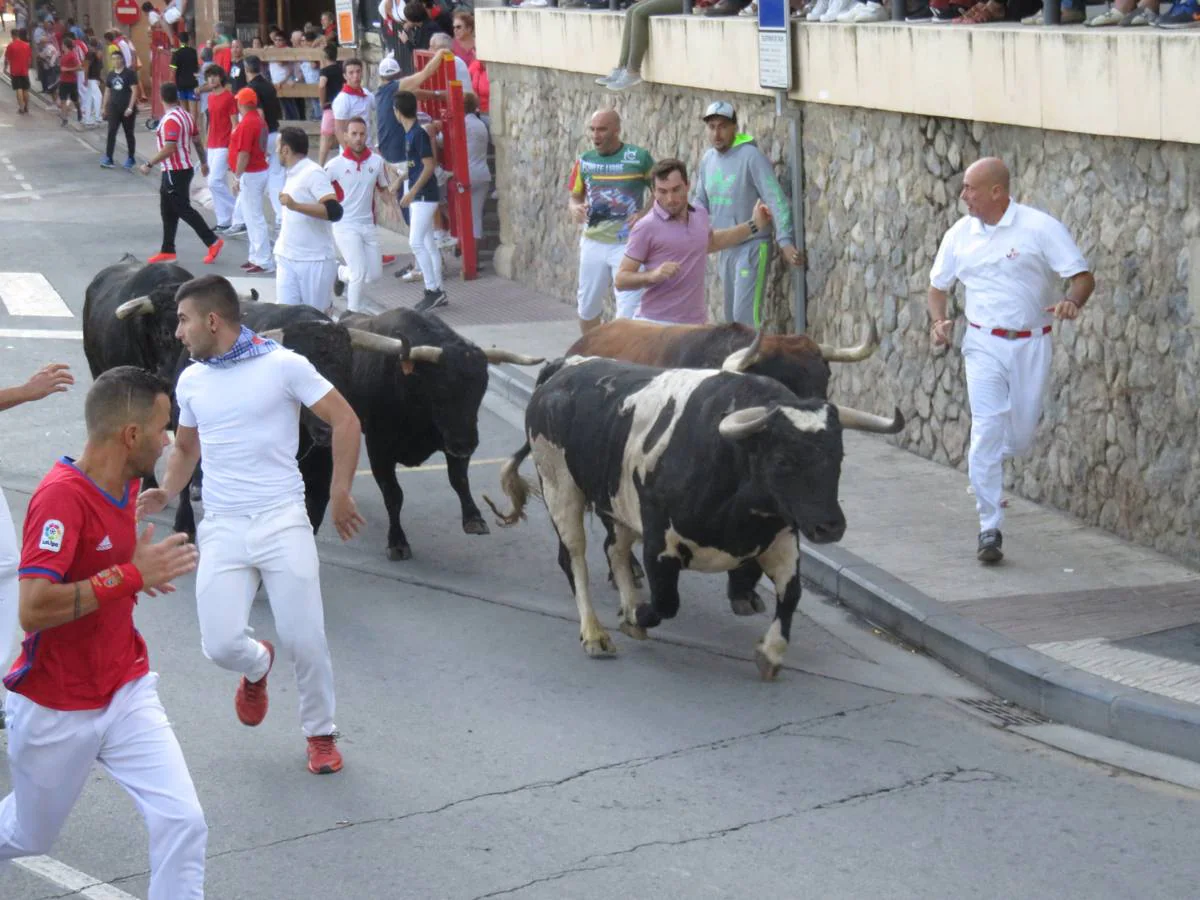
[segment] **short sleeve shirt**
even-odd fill
[[[175,74],[175,84],[179,90],[195,90],[198,85],[199,60],[196,50],[189,46],[180,47],[174,51],[171,64]]]
[[[333,62],[320,69],[319,75],[326,78],[325,95],[328,98],[323,107],[327,109],[331,107],[332,101],[341,91],[344,85],[344,77],[341,62]]]
[[[376,188],[387,188],[389,181],[382,157],[370,151],[364,160],[356,160],[344,154],[333,157],[326,163],[325,168],[344,211],[342,219],[334,225],[335,230],[340,225],[374,225],[374,197]]]
[[[137,75],[129,69],[124,69],[119,72],[115,71],[109,73],[105,83],[110,92],[110,115],[117,117],[123,116],[130,103],[134,86],[137,82]]]
[[[237,102],[233,94],[228,89],[219,92],[209,94],[208,107],[209,124],[207,142],[207,147],[211,149],[227,148],[230,142],[232,130],[232,117],[236,116],[238,112]]]
[[[357,116],[369,122],[372,105],[373,95],[364,93],[363,95],[350,94],[343,88],[332,101],[332,109],[335,119],[344,121]]]
[[[77,83],[77,77],[82,65],[82,56],[77,47],[73,46],[70,50],[63,53],[60,60],[60,66],[59,81],[66,84],[72,84]]]
[[[275,255],[296,261],[310,261],[337,258],[332,235],[332,223],[325,219],[318,219],[294,210],[283,208],[280,234],[274,248]],[[337,195],[328,176],[320,165],[308,158],[304,158],[288,169],[283,191],[300,204],[315,204],[323,197]]]
[[[1058,301],[1059,281],[1088,270],[1088,263],[1064,226],[1045,212],[1012,201],[997,225],[987,226],[975,217],[965,216],[952,226],[942,240],[930,274],[931,285],[938,290],[948,291],[960,280],[966,289],[966,318],[981,327],[1020,330],[1034,329],[1050,323],[1052,317],[1044,310]]]
[[[664,262],[674,262],[680,265],[680,271],[663,283],[651,285],[644,290],[637,317],[660,322],[684,324],[704,324],[708,321],[705,297],[705,270],[711,229],[708,212],[702,207],[690,207],[686,221],[670,217],[656,202],[651,210],[633,225],[625,253],[626,257],[644,265],[646,270],[654,269]]]
[[[584,195],[588,215],[584,236],[605,243],[623,243],[628,239],[630,231],[629,219],[641,208],[654,161],[648,151],[630,144],[623,144],[614,154],[604,155],[595,150],[585,152],[575,163],[569,181],[569,189],[574,196]]]
[[[404,144],[405,152],[403,165],[406,169],[406,179],[410,188],[422,174],[424,158],[435,157],[432,143],[428,134],[418,121],[412,127],[404,132]],[[429,202],[437,202],[439,197],[436,179],[431,177],[413,200]]]
[[[5,49],[4,57],[8,61],[10,73],[17,76],[29,76],[32,53],[30,44],[15,38]]]
[[[33,493],[25,519],[19,575],[20,579],[46,579],[56,584],[83,581],[97,575],[117,587],[123,576],[113,568],[132,561],[137,539],[135,515],[139,481],[129,481],[121,498],[108,495],[66,456],[54,465]],[[137,595],[133,593],[105,601],[93,614],[25,636],[20,655],[3,681],[7,689],[45,707],[61,710],[88,710],[106,707],[119,687],[149,672],[147,647],[132,620]]]
[[[232,132],[229,143],[229,167],[236,172],[237,160],[241,152],[246,152],[250,155],[245,172],[260,172],[269,169],[265,151],[267,134],[265,122],[257,110],[253,110],[244,115]]]

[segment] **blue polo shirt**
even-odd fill
[[[379,153],[387,163],[396,164],[404,160],[404,130],[396,118],[393,106],[394,99],[399,87],[399,79],[383,84],[375,93],[376,117]]]
[[[407,180],[409,185],[414,184],[421,174],[423,167],[423,158],[436,157],[428,134],[419,121],[413,124],[412,128],[402,132],[404,148],[403,160],[407,163]],[[436,177],[431,177],[413,199],[417,201],[439,202],[439,191]]]

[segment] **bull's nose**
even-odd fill
[[[813,543],[819,544],[839,542],[844,535],[846,526],[844,522],[821,523],[811,527],[810,532],[806,537]]]

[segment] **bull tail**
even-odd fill
[[[526,518],[525,507],[530,496],[540,496],[541,492],[539,486],[524,477],[519,472],[520,465],[531,452],[530,442],[526,441],[502,467],[500,475],[501,487],[513,508],[509,513],[502,513],[495,503],[485,493],[482,498],[496,516],[497,524],[503,527],[509,527]]]

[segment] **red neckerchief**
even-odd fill
[[[357,157],[348,145],[343,152],[343,157],[356,162],[357,171],[361,171],[362,165],[371,155],[371,148],[365,147],[361,155]]]
[[[343,92],[354,96],[365,97],[367,93],[361,88],[355,88],[348,85],[345,85],[342,90]]]

